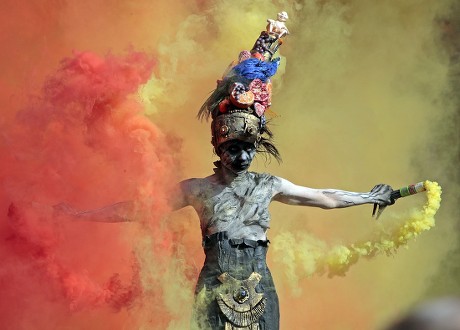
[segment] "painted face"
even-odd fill
[[[221,162],[224,167],[228,169],[235,174],[239,174],[247,171],[256,153],[256,149],[254,145],[250,143],[237,140],[232,140],[223,144],[220,148],[221,151],[220,156]]]

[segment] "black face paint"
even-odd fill
[[[242,173],[247,171],[256,153],[256,149],[255,145],[250,143],[237,140],[233,140],[225,143],[220,147],[220,157],[222,165],[233,173],[238,174]]]

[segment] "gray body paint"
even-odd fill
[[[270,225],[270,216],[268,207],[276,190],[277,178],[271,175],[248,172],[241,173],[229,184],[223,183],[218,169],[214,175],[201,179],[190,179],[183,182],[182,186],[185,194],[189,200],[189,204],[193,206],[199,215],[201,228],[203,237],[218,232],[227,231],[229,238],[244,238],[254,240],[266,240],[266,232]]]

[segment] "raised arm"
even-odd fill
[[[341,208],[364,204],[375,203],[384,206],[393,204],[394,202],[391,197],[392,188],[388,185],[382,184],[377,185],[369,192],[353,192],[334,189],[314,189],[293,184],[287,180],[279,178],[280,182],[279,187],[275,193],[273,200],[292,205],[296,205],[320,207],[324,209]]]

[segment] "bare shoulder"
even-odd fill
[[[264,173],[250,172],[250,174],[255,182],[259,184],[268,184],[272,185],[276,184],[280,181],[278,177],[268,173]]]
[[[260,187],[262,189],[264,189],[270,193],[272,198],[279,193],[281,185],[282,179],[274,175],[267,173],[260,173],[250,172],[251,175],[256,185]]]
[[[279,200],[283,198],[283,196],[287,196],[301,194],[305,194],[310,193],[314,190],[313,189],[306,187],[297,185],[288,180],[281,177],[275,176],[274,177],[274,198],[275,200]]]
[[[199,188],[202,184],[202,179],[200,178],[190,178],[180,182],[179,185],[180,188],[185,197],[189,197],[195,194],[199,189]]]
[[[209,189],[215,180],[214,175],[203,178],[192,178],[184,180],[179,183],[180,188],[185,198],[189,199],[189,200],[193,199],[200,198],[204,191],[209,191]]]

